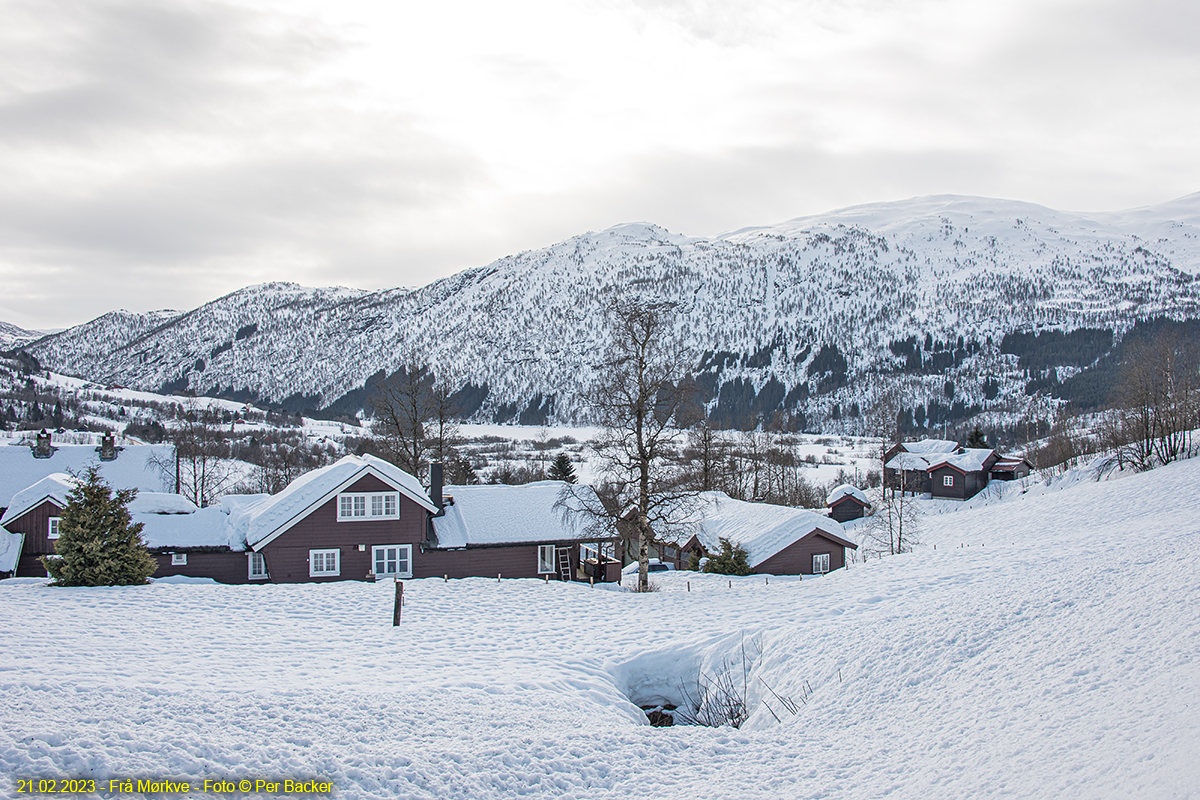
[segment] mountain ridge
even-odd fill
[[[524,411],[559,420],[582,419],[586,384],[608,345],[597,314],[612,299],[633,293],[673,302],[678,308],[677,334],[698,353],[697,371],[711,409],[742,403],[761,415],[790,410],[827,420],[852,403],[869,403],[880,390],[872,376],[896,375],[913,396],[936,396],[947,380],[960,382],[957,393],[965,408],[1018,404],[1031,376],[1012,354],[1000,353],[1003,337],[1017,331],[1092,328],[1122,333],[1140,319],[1200,317],[1200,197],[1199,193],[1097,219],[1020,202],[948,194],[856,206],[706,238],[675,233],[651,222],[623,223],[495,260],[412,289],[311,288],[280,282],[249,286],[185,312],[113,312],[28,345],[47,366],[69,374],[148,389],[185,388],[284,404],[333,405],[360,390],[374,376],[391,373],[414,351],[452,388],[486,387],[483,401],[467,411],[476,419],[514,418]],[[912,375],[893,343],[924,337],[953,355],[950,367]],[[845,362],[831,372],[818,357],[830,347]],[[982,382],[985,375],[1002,387],[990,401]]]

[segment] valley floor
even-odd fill
[[[6,778],[67,777],[172,779],[317,778],[333,782],[338,798],[554,798],[1194,797],[1200,789],[1200,458],[1148,473],[1012,492],[1001,502],[928,516],[919,552],[869,561],[819,579],[666,575],[652,594],[533,581],[409,581],[402,625],[391,627],[391,584],[233,586],[159,583],[143,587],[62,590],[30,578],[0,581],[0,773]],[[739,660],[744,649],[754,663],[746,681],[752,713],[743,728],[651,727],[630,698],[680,700],[680,684]]]

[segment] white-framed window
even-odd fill
[[[377,545],[372,547],[372,556],[373,570],[377,578],[381,576],[408,578],[412,578],[412,545]]]
[[[48,525],[48,539],[54,540],[60,538],[60,527],[61,517],[50,517]]]
[[[171,553],[171,565],[187,565],[187,553]]]
[[[954,479],[953,475],[945,475],[943,478],[943,485],[947,487],[952,487],[954,484]]]
[[[551,544],[549,545],[539,545],[538,550],[538,573],[542,574],[555,572],[555,546]]]
[[[823,554],[813,554],[813,572],[816,574],[823,574],[830,571],[830,554],[827,553]]]
[[[378,492],[376,493],[343,493],[338,496],[338,522],[388,519],[399,519],[398,492]]]
[[[310,577],[335,576],[340,576],[340,550],[336,549],[327,550],[309,550]]]
[[[266,566],[264,554],[259,552],[250,552],[248,555],[248,578],[251,580],[265,580],[269,577]]]

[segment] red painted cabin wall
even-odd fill
[[[812,555],[827,553],[830,555],[830,571],[845,567],[845,547],[822,536],[817,531],[807,535],[752,569],[752,573],[785,575],[800,574],[813,574]]]
[[[427,511],[402,493],[399,497],[399,520],[337,521],[337,497],[331,498],[262,549],[272,583],[321,582],[343,580],[365,580],[373,568],[371,546],[376,545],[412,544],[414,567],[420,563],[419,545],[425,541]],[[340,550],[340,576],[309,577],[309,549]],[[366,475],[342,491],[349,492],[392,492],[394,488],[373,475]],[[360,544],[365,546],[364,552],[357,549]]]
[[[173,565],[171,561],[172,557],[170,553],[152,552],[158,566],[152,577],[157,578],[172,576],[181,576],[211,578],[221,583],[232,584],[270,582],[262,580],[249,581],[249,571],[248,556],[246,552],[227,551],[225,552],[186,552],[188,564],[184,565]]]
[[[25,534],[21,556],[16,571],[16,577],[44,577],[48,574],[38,559],[41,555],[52,555],[55,551],[55,541],[48,538],[50,518],[61,516],[62,510],[56,503],[47,500],[5,525],[6,529],[13,533]]]

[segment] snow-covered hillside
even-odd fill
[[[39,332],[26,330],[10,323],[0,321],[0,350],[9,350],[20,347],[40,338],[45,335]]]
[[[1200,458],[1102,482],[1068,480],[986,505],[928,517],[922,548],[810,580],[718,577],[681,573],[665,576],[662,592],[644,595],[529,580],[409,581],[402,625],[391,627],[392,585],[356,583],[244,586],[174,584],[100,589],[58,589],[31,578],[0,581],[0,771],[9,776],[96,778],[152,776],[201,783],[204,779],[321,778],[342,798],[729,798],[1194,797],[1200,782],[1200,581]],[[682,684],[731,664],[740,672],[742,647],[750,657],[750,718],[742,728],[650,727],[636,704],[680,699]]]
[[[1013,356],[999,353],[1004,334],[1029,329],[1096,327],[1121,332],[1137,320],[1158,315],[1200,317],[1200,200],[1200,193],[1158,206],[1119,213],[1080,215],[1012,201],[942,196],[863,206],[707,239],[680,235],[650,224],[625,224],[505,258],[414,290],[360,291],[269,284],[247,288],[188,312],[114,313],[38,341],[30,350],[54,370],[144,388],[250,393],[295,407],[327,405],[380,371],[392,372],[412,350],[455,388],[482,385],[467,409],[478,421],[507,420],[527,410],[526,422],[539,422],[544,410],[560,421],[579,417],[581,391],[607,344],[600,321],[605,304],[630,292],[667,299],[679,304],[678,333],[697,353],[699,375],[714,404],[728,400],[763,412],[790,406],[818,416],[837,416],[832,406],[869,401],[876,382],[863,377],[904,366],[890,343],[927,336],[945,351],[947,363],[909,387],[916,394],[940,393],[946,379],[957,381],[957,399],[986,407],[1022,396],[1026,379]],[[997,382],[989,400],[984,375]]]

